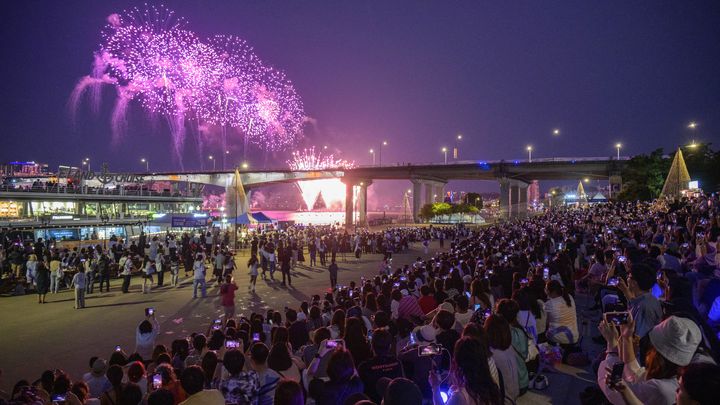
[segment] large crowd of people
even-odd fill
[[[157,237],[107,252],[64,252],[82,263],[109,260],[123,277],[129,277],[138,259],[145,263],[143,292],[151,291],[145,282],[156,272],[146,270],[169,255],[169,271],[175,278],[181,265],[194,275],[194,295],[204,294],[205,270],[209,261],[213,277],[219,284],[226,317],[212,321],[205,330],[164,342],[151,307],[136,329],[136,347],[130,353],[119,347],[107,356],[89,358],[87,375],[71,377],[58,368],[18,382],[5,400],[10,403],[136,404],[321,404],[499,404],[520,402],[529,390],[542,391],[549,385],[547,375],[559,362],[592,368],[598,383],[584,390],[577,402],[592,404],[712,404],[720,394],[720,354],[717,331],[720,320],[720,279],[717,244],[720,233],[719,199],[711,195],[673,202],[609,203],[573,209],[551,210],[523,221],[502,223],[482,228],[400,228],[377,232],[350,233],[330,227],[302,228],[258,233],[249,241],[251,278],[270,277],[279,268],[288,287],[291,283],[289,269],[305,260],[328,269],[333,288],[293,307],[235,316],[233,262],[221,234],[182,236],[177,243],[171,234],[162,241]],[[14,278],[23,276],[41,292],[41,267],[62,268],[64,259],[40,242],[29,249],[15,246],[4,257]],[[333,281],[332,270],[339,253],[357,256],[367,253],[382,253],[377,275],[340,285]],[[414,243],[427,247],[431,239],[441,241],[439,250],[406,266],[393,266],[391,257]],[[68,284],[76,288],[76,306],[82,307],[77,290],[94,285],[81,265]],[[606,346],[600,356],[591,360],[583,351],[583,340]],[[600,319],[596,334],[583,324],[592,314]],[[581,296],[595,306],[578,310]],[[29,256],[27,264],[18,259],[18,250]]]

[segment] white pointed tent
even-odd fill
[[[682,191],[688,189],[690,180],[690,176],[684,160],[682,152],[679,147],[674,157],[662,190],[660,196],[670,199],[678,199],[681,197]]]
[[[588,197],[585,191],[583,186],[582,181],[580,181],[577,188],[577,201],[579,206],[587,206],[588,204]]]
[[[243,186],[241,177],[239,172],[236,168],[232,182],[226,189],[226,210],[225,212],[229,214],[228,222],[236,225],[239,223],[243,223],[243,219],[246,217],[249,223],[254,223],[256,222],[250,213],[249,202]]]

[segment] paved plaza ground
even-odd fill
[[[161,335],[158,342],[168,345],[178,336],[185,336],[194,331],[205,331],[212,319],[221,317],[222,312],[217,295],[220,289],[209,283],[208,298],[192,299],[192,278],[181,278],[181,286],[156,288],[149,294],[140,294],[141,278],[135,277],[129,294],[121,294],[119,278],[111,283],[111,292],[90,294],[86,299],[86,309],[73,310],[73,294],[67,289],[55,295],[48,294],[48,304],[38,304],[36,295],[0,298],[0,367],[3,371],[0,389],[10,390],[12,385],[21,378],[32,380],[38,378],[43,370],[58,368],[66,370],[75,379],[87,371],[89,358],[94,355],[108,358],[115,346],[120,345],[129,353],[134,351],[136,327],[143,320],[145,307],[154,307],[161,326]],[[253,311],[265,311],[270,308],[282,310],[284,306],[298,308],[301,301],[308,300],[314,294],[320,294],[329,288],[329,277],[326,268],[299,266],[294,273],[293,288],[284,288],[277,282],[258,281],[256,293],[249,293],[247,287],[249,278],[246,271],[247,251],[237,256],[238,267],[234,277],[240,288],[236,295],[236,314],[248,315]],[[586,369],[561,366],[559,373],[548,374],[552,386],[543,392],[530,392],[520,399],[519,404],[541,404],[546,403],[573,404],[578,402],[578,393],[595,381],[594,375]],[[340,269],[338,280],[341,285],[377,274],[382,255],[365,255],[359,261],[347,254],[347,260],[338,255]],[[423,257],[421,244],[416,244],[409,253],[394,255],[394,266],[410,264],[419,256]],[[584,343],[593,355],[603,348],[598,345],[591,346],[590,339],[586,338]],[[593,336],[597,322],[594,318],[591,322]],[[578,302],[581,309],[583,301],[580,296]],[[439,247],[435,242],[432,246],[436,251]],[[580,313],[578,323],[584,319]]]

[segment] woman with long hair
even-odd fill
[[[331,335],[332,339],[336,339],[344,334],[345,322],[346,315],[345,311],[341,309],[337,309],[333,313],[329,328]]]
[[[500,405],[503,401],[499,388],[492,378],[488,364],[487,356],[479,340],[468,337],[464,337],[457,341],[454,347],[454,353],[449,376],[451,386],[447,401],[443,401],[440,391],[441,378],[434,372],[429,372],[429,382],[432,388],[434,405]]]
[[[300,383],[303,364],[299,359],[296,359],[291,356],[288,343],[275,343],[270,350],[267,361],[268,367],[276,371],[281,377],[295,381]]]
[[[351,317],[346,319],[344,331],[342,338],[345,342],[345,346],[352,355],[356,364],[359,364],[372,357],[372,351],[366,339],[367,333],[363,321],[355,317]]]
[[[250,278],[250,282],[247,288],[253,292],[254,292],[258,274],[258,269],[259,263],[256,255],[252,255],[248,261],[247,265],[248,267]]]
[[[579,339],[579,334],[577,324],[577,316],[576,307],[573,298],[561,284],[556,280],[551,280],[546,283],[546,290],[548,298],[544,308],[547,315],[547,324],[546,336],[549,341],[561,344],[575,344]]]
[[[480,305],[480,309],[492,309],[494,305],[494,298],[489,287],[489,280],[484,278],[480,279],[475,278],[471,284],[470,291],[469,308],[475,312],[475,305]]]
[[[493,314],[485,320],[484,327],[487,333],[490,350],[499,374],[499,378],[502,382],[501,388],[505,395],[514,401],[520,394],[519,380],[519,374],[518,365],[515,352],[512,346],[512,337],[509,323],[502,316]]]

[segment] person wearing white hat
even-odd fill
[[[598,372],[598,384],[610,402],[616,405],[626,404],[625,397],[632,393],[641,403],[662,405],[663,404],[671,405],[675,403],[677,389],[679,385],[678,377],[682,368],[689,365],[702,339],[700,328],[692,320],[676,316],[671,316],[654,327],[649,333],[651,346],[646,355],[646,368],[641,368],[635,356],[634,339],[635,321],[629,316],[628,323],[620,325],[620,336],[614,325],[603,320],[598,328],[607,342],[607,352],[605,360],[601,363]],[[623,385],[630,389],[616,390],[610,376],[613,366],[621,361],[625,363],[623,374]],[[618,347],[621,347],[622,360],[618,354]]]

